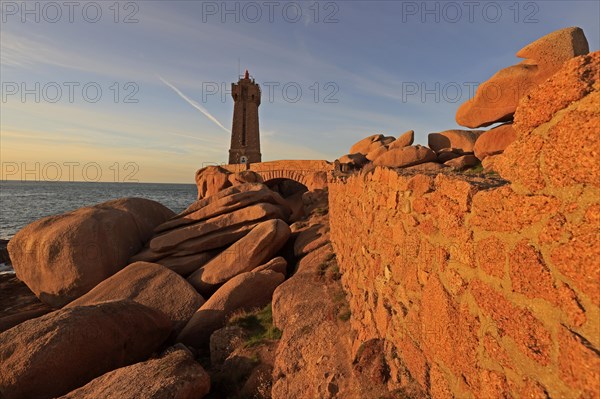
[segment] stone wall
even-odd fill
[[[514,118],[517,140],[503,154],[499,168],[502,177],[475,177],[449,173],[426,174],[382,168],[329,183],[331,237],[343,277],[342,281],[350,300],[352,330],[356,332],[354,351],[357,356],[370,340],[382,341],[389,374],[388,387],[391,391],[418,384],[423,394],[436,398],[600,397],[600,227],[600,53],[574,58],[564,68],[521,101]]]
[[[257,163],[250,163],[250,170],[257,172],[266,172],[276,170],[295,170],[301,172],[307,172],[328,171],[333,169],[333,165],[329,162],[324,160],[279,160],[275,161],[269,161]],[[246,165],[236,164],[229,165],[220,165],[223,167],[232,172],[236,172],[246,170]]]

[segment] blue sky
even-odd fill
[[[583,27],[593,52],[600,46],[600,1],[475,2],[470,10],[466,2],[335,1],[329,2],[231,2],[153,1],[76,3],[71,14],[63,2],[30,2],[24,21],[22,3],[2,1],[2,20],[0,29],[2,97],[0,116],[0,151],[3,179],[35,178],[42,179],[163,182],[193,182],[194,171],[206,164],[227,162],[233,102],[227,91],[238,76],[238,61],[242,71],[247,68],[264,90],[260,115],[263,160],[286,159],[335,159],[347,152],[352,143],[372,133],[397,136],[409,129],[416,130],[416,143],[427,144],[427,133],[458,127],[453,117],[459,104],[468,99],[471,85],[484,81],[501,68],[520,62],[514,54],[525,45],[554,30],[570,26]]]

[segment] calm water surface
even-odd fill
[[[137,197],[149,199],[159,202],[177,213],[183,210],[196,199],[197,193],[196,186],[192,184],[123,183],[54,182],[40,182],[0,181],[0,239],[9,239],[19,230],[26,225],[38,219],[43,217],[62,213],[82,207],[96,204],[114,199],[126,197]]]

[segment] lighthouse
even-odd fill
[[[229,153],[229,164],[244,164],[261,162],[258,108],[261,102],[261,93],[260,86],[255,82],[254,78],[250,78],[248,70],[246,70],[244,77],[239,79],[237,83],[232,83],[232,96],[234,100],[234,109],[231,136],[231,143]]]

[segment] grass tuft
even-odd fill
[[[282,332],[273,325],[272,310],[272,304],[270,303],[262,309],[258,309],[248,312],[238,312],[231,316],[228,322],[229,325],[235,325],[244,329],[247,333],[247,337],[245,345],[249,347],[255,346],[260,344],[267,340],[276,340],[281,338]]]
[[[476,165],[463,171],[464,174],[471,175],[480,175],[488,173],[483,167],[481,163],[480,163]]]

